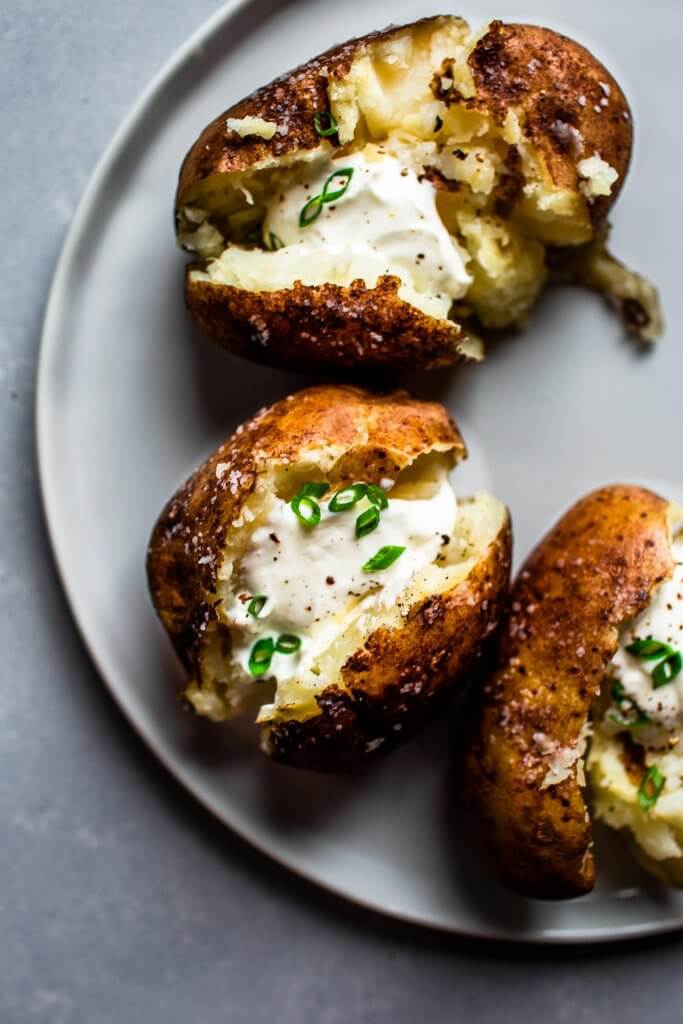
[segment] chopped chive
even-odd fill
[[[340,489],[335,493],[329,503],[329,511],[337,513],[345,511],[356,505],[367,494],[367,485],[363,483],[356,483]]]
[[[434,132],[437,133],[440,131],[443,126],[443,121],[441,117],[437,114],[435,120]]]
[[[284,243],[274,232],[268,232],[268,241],[267,248],[271,251],[276,251],[284,247]]]
[[[369,534],[375,530],[379,524],[380,520],[380,513],[377,507],[373,505],[360,514],[356,520],[355,527],[355,537],[359,539]]]
[[[651,674],[654,690],[673,681],[679,674],[683,666],[683,658],[680,652],[675,650],[666,657],[655,666]]]
[[[367,486],[367,498],[372,504],[382,510],[387,508],[389,503],[386,493],[381,487],[373,484]]]
[[[337,121],[331,113],[327,111],[323,111],[315,113],[314,120],[314,124],[317,134],[322,137],[329,137],[337,133],[338,127]],[[324,124],[325,120],[326,126]]]
[[[266,595],[260,594],[258,595],[254,595],[249,602],[247,608],[247,613],[258,619],[267,601]]]
[[[248,664],[249,670],[253,676],[257,677],[266,673],[270,666],[274,651],[274,644],[272,638],[262,638],[255,643],[250,652]]]
[[[293,634],[281,634],[278,639],[275,646],[276,651],[283,654],[293,654],[301,647],[301,639],[297,636]]]
[[[400,546],[388,545],[380,548],[362,567],[362,571],[370,573],[387,569],[396,562],[399,557],[405,552],[406,548]]]
[[[316,220],[322,211],[323,199],[322,195],[317,195],[310,198],[301,210],[299,218],[299,226],[304,227],[309,225]]]
[[[324,184],[321,198],[322,203],[330,203],[342,197],[347,190],[353,176],[354,170],[352,167],[346,167],[332,172],[328,177]],[[333,191],[330,191],[329,186],[337,178],[344,178],[345,180],[341,186]]]
[[[293,498],[290,504],[293,511],[302,524],[307,527],[314,527],[320,522],[321,514],[319,506],[315,500],[303,494],[299,494]]]
[[[657,766],[658,765],[652,765],[644,777],[640,785],[638,792],[638,802],[640,807],[645,811],[649,811],[656,803],[664,787],[666,780]]]
[[[329,484],[325,482],[308,482],[303,485],[299,493],[302,496],[318,499],[322,498],[325,493],[329,490]]]
[[[650,660],[674,653],[674,649],[666,643],[656,640],[651,637],[636,640],[624,648],[627,652],[644,660]]]

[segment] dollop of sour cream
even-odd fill
[[[436,208],[436,191],[431,183],[376,147],[367,147],[361,152],[317,162],[297,170],[296,177],[271,200],[264,221],[264,238],[273,236],[285,246],[300,246],[302,255],[315,259],[315,253],[323,252],[362,269],[366,281],[391,272],[410,281],[417,292],[433,294],[446,315],[452,301],[463,297],[473,280],[466,270],[468,256],[447,231]],[[339,191],[348,179],[348,187],[338,198],[322,204],[318,216],[305,226],[300,225],[301,212],[311,199],[323,194],[326,182],[336,171],[336,175],[329,183],[328,192]],[[350,180],[339,172],[345,169],[352,170]],[[309,206],[309,216],[316,211]]]
[[[429,498],[390,499],[387,507],[381,511],[379,524],[370,534],[356,539],[354,525],[359,515],[372,506],[366,497],[348,510],[336,513],[329,510],[329,498],[320,499],[321,521],[314,527],[303,526],[288,502],[275,498],[266,519],[253,530],[249,548],[238,566],[241,587],[231,608],[226,609],[225,620],[234,627],[232,655],[248,675],[250,654],[257,640],[293,634],[301,641],[298,650],[290,654],[274,652],[266,677],[279,681],[304,675],[344,627],[374,607],[391,607],[400,593],[408,587],[416,572],[435,561],[441,547],[449,542],[457,516],[456,498],[445,472],[438,481],[434,492]],[[382,548],[391,545],[406,549],[386,570],[364,572],[362,566]],[[267,599],[257,618],[247,612],[251,595],[264,595]]]
[[[639,721],[628,730],[633,741],[653,749],[664,747],[683,729],[683,671],[667,682],[656,687],[651,674],[662,658],[645,659],[625,649],[635,641],[650,638],[663,643],[683,654],[683,540],[676,540],[672,545],[672,552],[676,563],[672,577],[659,586],[649,606],[634,620],[624,625],[620,632],[619,648],[610,666],[609,677],[624,690],[617,689],[617,700],[613,684],[611,706],[606,713],[606,724],[611,730],[618,731],[622,720]]]

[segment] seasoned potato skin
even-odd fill
[[[456,459],[465,455],[465,446],[457,429],[441,405],[413,400],[404,391],[380,397],[354,387],[322,386],[307,389],[262,411],[216,451],[179,490],[162,512],[151,536],[147,565],[150,590],[155,608],[189,674],[198,679],[201,638],[209,623],[215,619],[216,580],[230,525],[253,490],[258,474],[277,464],[296,464],[307,450],[334,447],[336,462],[327,479],[340,485],[362,479],[377,482],[384,478],[393,479],[420,455],[435,452],[452,453]],[[270,731],[270,753],[278,760],[320,770],[341,770],[388,751],[418,727],[438,705],[438,697],[464,681],[498,621],[506,595],[510,555],[510,531],[508,522],[470,577],[447,594],[427,599],[412,609],[407,622],[401,630],[377,629],[341,669],[345,692],[336,680],[319,695],[320,714],[302,722],[281,722]]]
[[[548,899],[575,897],[591,890],[595,882],[590,817],[574,770],[559,784],[540,788],[549,766],[541,748],[547,739],[561,748],[576,749],[609,663],[617,649],[619,624],[646,608],[653,588],[674,571],[667,520],[668,503],[651,492],[634,486],[614,485],[589,494],[570,509],[531,554],[513,586],[509,616],[500,634],[497,670],[484,687],[466,763],[466,788],[503,880],[526,895]]]
[[[543,27],[494,21],[473,50],[469,62],[477,90],[477,97],[467,104],[487,111],[502,125],[509,108],[522,109],[525,120],[525,131],[533,145],[544,157],[552,179],[558,187],[577,191],[580,182],[577,167],[576,131],[583,140],[582,158],[597,153],[618,172],[619,176],[609,196],[597,197],[588,209],[595,227],[602,222],[618,196],[629,166],[632,142],[632,124],[630,108],[618,84],[603,65],[584,47],[564,35]]]
[[[429,369],[475,358],[466,326],[429,316],[398,297],[395,278],[381,277],[371,289],[359,281],[347,286],[295,284],[292,288],[271,292],[254,292],[191,278],[192,266],[186,273],[185,294],[187,306],[203,330],[225,348],[259,362],[310,370],[363,368]],[[596,227],[603,220],[617,195],[629,163],[632,129],[626,100],[609,72],[582,46],[551,30],[527,25],[506,25],[496,20],[478,42],[468,59],[478,94],[466,100],[454,90],[446,100],[488,112],[501,124],[510,107],[523,109],[531,139],[546,160],[552,180],[560,187],[578,189],[576,131],[584,138],[584,156],[599,152],[620,174],[611,196],[596,198],[589,210]],[[406,29],[402,26],[375,32],[333,48],[260,89],[223,112],[206,127],[188,153],[182,165],[176,197],[176,214],[195,199],[200,186],[216,176],[240,172],[322,147],[313,123],[315,113],[329,110],[327,91],[330,80],[345,78],[352,63],[370,44],[396,36]],[[276,123],[280,129],[268,140],[255,136],[242,137],[227,127],[227,119],[250,116]],[[415,27],[447,20],[439,17],[419,20]],[[609,107],[600,106],[606,97],[600,81],[609,89]]]
[[[372,289],[359,280],[346,287],[331,284],[307,286],[298,281],[290,289],[268,292],[249,292],[239,288],[192,279],[189,269],[186,275],[186,301],[200,327],[211,337],[230,350],[257,362],[307,370],[329,368],[352,369],[362,364],[367,370],[429,369],[453,364],[465,358],[458,348],[469,335],[467,331],[455,322],[432,318],[402,300],[397,293],[401,283],[397,277],[383,276]]]

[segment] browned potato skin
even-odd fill
[[[224,444],[189,479],[167,505],[154,528],[148,552],[148,579],[154,606],[188,672],[199,678],[199,645],[207,624],[216,618],[214,608],[216,576],[228,528],[255,487],[257,474],[274,462],[296,462],[308,445],[342,444],[346,448],[329,479],[336,486],[362,479],[373,482],[395,477],[419,455],[435,451],[465,455],[463,439],[441,405],[413,400],[404,391],[380,397],[354,387],[324,386],[307,389],[261,412]],[[465,582],[447,594],[426,599],[413,609],[402,630],[377,629],[341,669],[349,694],[331,685],[319,697],[320,714],[304,722],[282,722],[271,733],[272,756],[278,760],[320,770],[342,770],[388,751],[414,731],[438,707],[438,699],[464,681],[498,621],[506,595],[510,555],[510,532],[508,523],[487,554]],[[367,741],[384,739],[376,751],[366,752]]]
[[[386,367],[424,369],[453,364],[466,358],[458,349],[468,333],[460,323],[432,318],[399,299],[394,278],[382,277],[372,289],[357,281],[350,286],[306,286],[299,283],[289,290],[251,293],[232,287],[193,280],[186,274],[185,301],[202,329],[224,347],[258,362],[314,370],[324,367],[381,369]],[[630,157],[631,123],[625,98],[609,73],[585,48],[550,29],[493,22],[469,58],[478,96],[467,101],[454,92],[446,100],[489,111],[500,124],[509,106],[522,106],[528,119],[531,138],[546,158],[552,178],[561,187],[578,188],[577,157],[566,125],[582,132],[586,157],[598,151],[620,174],[611,196],[598,198],[590,208],[595,225],[605,217],[623,181]],[[355,57],[372,42],[401,33],[401,27],[376,32],[333,48],[240,101],[209,124],[191,148],[182,165],[176,199],[176,212],[192,201],[197,184],[215,175],[242,171],[263,160],[305,152],[321,145],[313,123],[314,113],[328,110],[327,89],[330,79],[343,79]],[[226,127],[227,117],[256,116],[288,126],[286,134],[276,133],[271,140],[240,136]],[[610,87],[609,107],[602,109],[600,80]],[[578,105],[579,95],[586,95],[586,105]],[[427,18],[415,25],[441,20]]]
[[[574,773],[560,784],[540,789],[548,767],[533,736],[542,733],[562,747],[574,747],[589,716],[609,663],[618,647],[618,625],[647,607],[653,587],[672,574],[673,566],[666,515],[668,503],[651,492],[634,486],[617,485],[594,491],[574,505],[545,537],[526,562],[512,589],[510,615],[500,635],[497,670],[484,688],[473,738],[466,760],[466,788],[503,879],[514,888],[533,897],[549,899],[576,897],[593,889],[594,867],[589,813]]]
[[[409,305],[399,297],[400,279],[383,275],[371,289],[361,280],[348,286],[333,285],[309,286],[296,282],[292,288],[269,292],[249,292],[235,287],[192,280],[189,268],[186,275],[186,301],[201,329],[226,348],[253,361],[295,369],[307,370],[329,368],[352,369],[361,365],[370,370],[430,369],[453,364],[464,358],[457,347],[469,335],[461,326],[451,321],[438,320]]]
[[[604,66],[583,46],[552,30],[533,25],[509,24],[495,21],[477,44],[468,61],[477,89],[477,97],[468,103],[478,109],[487,109],[498,123],[502,123],[509,108],[522,108],[525,119],[525,131],[535,148],[543,154],[553,181],[559,187],[577,191],[579,184],[577,161],[597,153],[618,172],[619,176],[609,196],[599,197],[588,207],[595,227],[602,222],[618,196],[629,166],[632,142],[632,121],[629,106],[618,84]],[[573,131],[578,131],[583,139],[583,150],[578,152]],[[600,83],[609,89],[607,97]],[[585,104],[578,103],[581,96],[585,98]]]

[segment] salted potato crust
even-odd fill
[[[654,289],[605,253],[605,218],[622,185],[630,158],[632,130],[629,108],[615,79],[584,47],[546,28],[493,22],[478,35],[459,17],[435,17],[365,36],[336,47],[252,94],[217,117],[200,135],[183,162],[176,198],[178,240],[200,260],[186,271],[186,303],[203,329],[227,348],[258,361],[306,367],[434,367],[481,356],[481,343],[467,325],[476,321],[490,328],[522,323],[548,275],[568,277],[605,293],[623,312],[628,328],[650,341],[661,328]],[[367,280],[351,266],[338,267],[320,250],[314,259],[298,257],[293,245],[266,253],[260,233],[271,197],[290,187],[298,172],[324,160],[368,150],[374,145],[428,179],[438,190],[437,210],[447,230],[467,254],[471,285],[448,314],[434,313],[434,299],[404,271]],[[322,138],[315,129],[315,114],[334,117],[338,133]]]
[[[389,609],[355,622],[320,660],[321,672],[316,686],[290,681],[281,691],[240,675],[230,662],[231,632],[221,618],[221,601],[232,584],[223,567],[240,562],[261,507],[275,492],[288,501],[306,481],[327,479],[334,489],[361,479],[370,483],[395,479],[403,488],[420,486],[422,469],[442,460],[447,467],[466,454],[463,440],[442,406],[410,399],[404,392],[379,398],[352,387],[315,387],[277,403],[243,426],[199,468],[162,511],[149,546],[148,575],[153,603],[190,677],[186,696],[197,711],[219,721],[259,707],[264,701],[273,700],[263,732],[263,750],[280,761],[323,770],[340,770],[389,751],[418,728],[434,712],[442,698],[465,683],[502,611],[509,573],[510,531],[506,508],[487,494],[459,501],[456,525],[440,566],[429,567]]]
[[[588,892],[595,884],[590,815],[581,789],[584,782],[583,763],[591,713],[618,645],[618,627],[646,608],[656,587],[673,572],[670,533],[671,505],[655,494],[634,486],[611,486],[593,492],[573,506],[530,555],[513,586],[509,616],[500,634],[497,670],[485,686],[467,759],[467,789],[502,877],[516,889],[538,898],[568,898]]]

